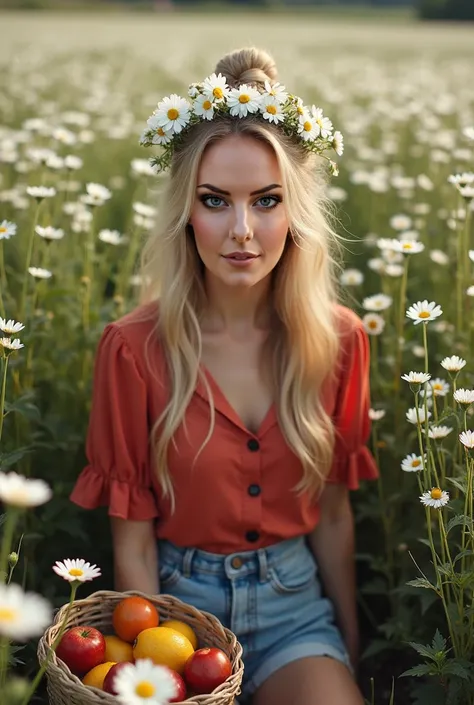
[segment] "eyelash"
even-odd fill
[[[202,194],[199,198],[205,207],[211,210],[220,208],[220,206],[212,206],[207,204],[207,201],[212,198],[225,202],[225,200],[214,194]],[[282,198],[277,195],[268,195],[260,197],[257,202],[263,199],[273,199],[274,203],[273,205],[264,207],[263,206],[264,210],[271,210],[281,203],[282,203]]]

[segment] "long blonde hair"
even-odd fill
[[[334,438],[333,423],[321,404],[321,388],[335,367],[339,343],[334,315],[336,296],[332,252],[336,237],[330,227],[322,179],[315,156],[306,153],[278,128],[251,117],[243,119],[225,118],[201,123],[193,127],[174,156],[169,181],[163,196],[159,227],[148,239],[142,254],[142,303],[159,300],[159,318],[155,332],[163,348],[170,376],[170,394],[168,403],[152,429],[152,440],[158,476],[165,497],[169,495],[174,506],[173,486],[167,463],[168,447],[183,420],[197,383],[201,379],[209,395],[211,414],[209,431],[200,450],[208,441],[214,429],[215,413],[211,390],[200,366],[202,343],[200,323],[207,304],[203,278],[203,268],[192,236],[187,226],[194,200],[200,161],[208,145],[231,135],[239,134],[262,141],[273,148],[280,167],[285,204],[292,238],[273,274],[273,305],[274,321],[263,355],[271,375],[279,423],[286,441],[302,462],[303,473],[295,491],[318,493],[332,461]],[[251,48],[234,51],[219,61],[215,70],[225,75],[229,84],[237,88],[242,82],[262,88],[265,81],[276,82],[277,74],[273,59],[264,51]]]

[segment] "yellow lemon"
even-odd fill
[[[105,637],[106,647],[104,659],[105,662],[133,662],[133,648],[131,644],[124,641],[115,635],[107,635]]]
[[[98,665],[93,668],[83,677],[82,681],[84,685],[89,686],[95,687],[99,689],[103,689],[104,680],[108,672],[113,665],[116,663],[112,661],[109,661]]]
[[[167,628],[171,628],[179,632],[189,639],[192,645],[194,650],[196,650],[198,645],[198,639],[196,634],[190,625],[184,622],[177,620],[167,620],[169,621],[163,622],[161,626]]]
[[[189,639],[179,632],[174,629],[161,626],[146,629],[139,633],[135,642],[133,652],[135,660],[143,658],[148,658],[158,665],[165,665],[181,674],[183,673],[185,664],[189,657],[194,653],[194,649]]]

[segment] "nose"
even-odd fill
[[[253,237],[253,232],[248,212],[246,208],[238,209],[235,210],[231,227],[230,236],[231,238],[240,243],[247,241]]]

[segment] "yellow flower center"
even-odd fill
[[[164,136],[165,134],[164,130],[162,129],[164,128],[159,127],[157,130],[157,134],[160,136]]]
[[[419,467],[421,465],[421,461],[418,459],[414,459],[412,463],[412,467]]]
[[[212,105],[211,101],[207,100],[203,102],[203,109],[206,110],[210,110],[212,106]]]
[[[7,229],[4,227],[0,227],[0,233],[6,232]]]
[[[179,116],[179,112],[176,108],[172,108],[168,110],[167,115],[169,120],[176,120]]]
[[[139,696],[143,698],[152,698],[155,693],[155,688],[153,684],[147,681],[143,681],[138,683],[135,689],[135,693]]]
[[[13,622],[17,619],[17,615],[18,615],[17,611],[10,608],[9,608],[3,607],[5,608],[0,608],[0,624],[9,622],[9,623]]]
[[[433,390],[436,391],[441,391],[443,388],[441,384],[438,383],[433,385]]]
[[[300,106],[298,106],[297,109],[297,113],[301,115],[303,114],[303,108]]]
[[[374,329],[378,328],[377,327],[377,322],[374,320],[370,320],[368,323],[369,328]]]
[[[442,495],[442,490],[439,488],[433,488],[431,491],[431,498],[435,500],[437,500],[441,499]]]
[[[84,572],[81,569],[73,568],[69,570],[69,574],[74,577],[79,577],[83,576]]]
[[[239,101],[241,104],[245,104],[249,102],[250,100],[250,96],[247,94],[243,94],[239,96]]]
[[[312,123],[309,121],[305,121],[303,126],[304,130],[304,131],[309,132],[312,130]]]
[[[407,250],[411,250],[412,248],[412,244],[410,243],[405,243],[402,245],[402,249]]]
[[[419,316],[419,318],[424,319],[430,318],[430,313],[427,311],[423,311],[418,314]]]
[[[273,115],[277,114],[277,109],[275,105],[268,105],[267,107],[267,111],[268,113]]]
[[[218,99],[222,99],[224,94],[223,95],[223,90],[219,87],[215,87],[213,90],[213,96]]]
[[[316,120],[316,123],[320,126],[318,127],[323,128],[322,120],[320,118]]]

